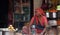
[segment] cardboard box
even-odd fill
[[[60,23],[60,20],[57,20],[57,24],[59,27]]]
[[[60,26],[57,27],[58,33],[58,35],[60,35]]]
[[[47,35],[56,35],[57,34],[55,29],[53,28],[54,29],[50,29],[47,33]]]

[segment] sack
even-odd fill
[[[36,20],[34,20],[34,24],[36,29],[38,29],[43,30],[44,28],[45,27],[41,25],[39,21],[38,20],[38,24],[36,24]]]
[[[36,24],[36,29],[44,30],[42,29],[44,29],[44,25],[43,27],[39,22],[37,26]]]

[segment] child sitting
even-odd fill
[[[29,22],[26,22],[23,27],[22,29],[22,33],[25,34],[29,34]]]

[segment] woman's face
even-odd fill
[[[40,16],[41,15],[39,11],[38,13],[36,10],[35,15]]]

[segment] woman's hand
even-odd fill
[[[44,30],[40,33],[41,35],[45,34],[46,30],[46,28],[44,28]]]
[[[40,33],[40,35],[43,35],[43,33]]]
[[[31,31],[30,26],[29,24],[29,35],[31,35]]]

